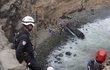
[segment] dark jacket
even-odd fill
[[[39,61],[34,58],[34,53],[33,55],[34,50],[32,46],[33,46],[29,37],[30,37],[30,34],[28,33],[29,32],[24,29],[24,28],[20,28],[22,29],[18,30],[18,33],[15,40],[16,54],[16,56],[19,62],[22,63],[23,60],[26,61],[28,65],[27,66],[32,70],[44,70],[45,66],[39,62]],[[25,43],[24,44],[24,42],[25,42]]]
[[[20,28],[22,29],[18,30],[18,35],[15,40],[16,54],[16,56],[18,60],[20,63],[24,60],[27,62],[31,61],[30,60],[30,56],[32,58],[34,58],[33,51],[34,51],[32,46],[33,46],[29,37],[30,37],[30,36],[29,32],[24,29],[25,28]],[[24,41],[25,43],[26,44],[23,43]]]
[[[89,61],[87,66],[87,70],[103,70],[103,66],[100,62],[99,64],[95,59],[93,59]]]

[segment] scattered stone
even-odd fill
[[[54,61],[54,63],[57,63],[59,61]]]
[[[62,62],[58,62],[58,64],[62,64]]]
[[[73,53],[69,52],[64,53],[69,56],[71,56],[71,54]]]
[[[58,56],[60,55],[56,55],[55,58],[59,61],[62,59]],[[62,56],[61,54],[60,56]]]
[[[60,59],[62,58],[57,58],[58,61],[62,60]]]
[[[74,40],[76,39],[71,39],[72,42],[76,41]]]
[[[53,61],[51,60],[47,63],[51,63]]]

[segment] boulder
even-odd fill
[[[12,43],[9,43],[8,39],[6,38],[4,33],[0,28],[0,70],[26,70],[26,67],[20,64],[19,63],[16,58],[15,51],[14,49],[11,49],[12,45]]]
[[[72,53],[68,51],[68,52],[65,53],[66,55],[71,56]]]
[[[4,50],[0,52],[0,69],[5,70],[26,70],[26,67],[20,64],[19,63],[16,59],[15,50],[9,49],[4,49]]]

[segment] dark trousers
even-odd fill
[[[40,63],[34,59],[31,59],[29,63],[27,64],[29,64],[28,67],[32,70],[44,70],[44,66]]]
[[[27,66],[32,70],[44,70],[44,65],[39,62],[38,60],[33,57],[29,55],[26,55],[25,57],[25,61],[29,64]]]

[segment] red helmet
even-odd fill
[[[105,61],[107,54],[105,50],[99,50],[96,54],[96,61],[100,62],[101,63]]]

